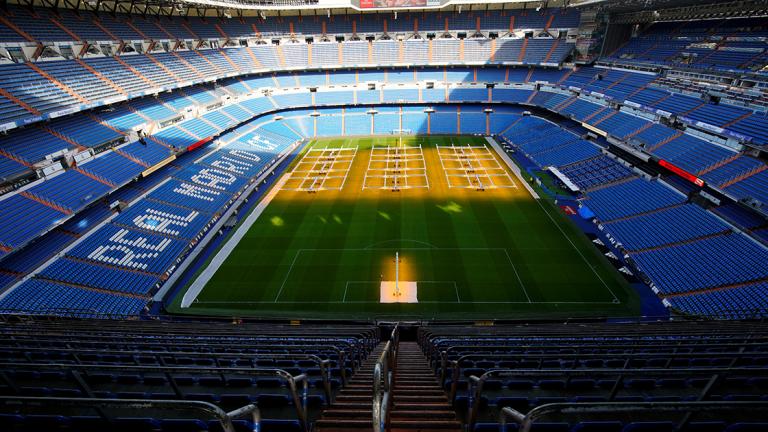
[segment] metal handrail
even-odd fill
[[[631,346],[642,347],[653,345],[662,347],[673,347],[682,344],[701,346],[708,344],[718,343],[718,341],[727,340],[731,343],[736,344],[754,342],[763,343],[768,342],[768,337],[764,336],[757,337],[741,335],[732,335],[735,340],[730,339],[726,336],[715,335],[714,342],[695,343],[701,338],[692,338],[676,341],[676,345],[658,345],[658,341],[651,340],[633,341],[609,341],[598,343],[594,341],[584,341],[579,344],[572,344],[568,345],[547,343],[536,343],[525,341],[492,340],[484,343],[466,343],[462,341],[442,343],[427,343],[426,353],[431,365],[436,365],[454,352],[459,350],[505,348],[555,348],[559,347],[577,349],[581,347],[610,348],[618,346]]]
[[[225,412],[220,408],[208,402],[194,401],[159,400],[129,399],[74,398],[0,396],[0,403],[14,406],[32,404],[36,406],[49,404],[54,406],[57,410],[64,407],[91,408],[116,408],[144,410],[149,409],[161,409],[179,411],[197,411],[205,414],[209,417],[218,420],[225,432],[236,432],[232,420],[238,418],[250,416],[253,423],[253,431],[259,431],[261,420],[260,412],[256,404],[250,404],[229,412]]]
[[[315,344],[258,344],[250,343],[249,348],[269,349],[292,350],[302,351],[308,349],[327,349],[335,353],[340,371],[342,381],[345,385],[348,380],[346,368],[347,351],[333,344],[329,345],[319,342]],[[48,343],[66,345],[66,340],[36,338],[32,336],[25,335],[23,339],[18,337],[11,339],[7,339],[10,346],[17,346],[19,342],[29,341],[40,345],[40,343]],[[215,349],[236,348],[243,348],[242,344],[224,342],[212,345],[209,345],[207,341],[205,347],[209,351],[202,351],[208,354],[214,353],[218,355],[219,351],[210,351]],[[151,341],[149,342],[131,342],[130,346],[153,347],[161,347],[168,346],[158,341]],[[179,348],[199,348],[201,343],[185,342],[174,343],[172,347]],[[98,345],[102,345],[110,347],[114,346],[115,342],[105,341],[83,341],[91,346]],[[353,366],[359,366],[359,361],[353,359]],[[0,341],[0,347],[6,348],[2,341]],[[56,347],[42,347],[52,349],[61,349]],[[248,355],[248,353],[242,353],[242,355]]]
[[[652,359],[662,357],[668,360],[678,359],[708,357],[725,358],[729,359],[733,362],[744,357],[751,356],[768,357],[768,352],[738,351],[730,352],[701,352],[691,353],[687,352],[679,353],[635,353],[611,354],[613,359],[628,361],[648,358]],[[582,360],[595,358],[599,359],[607,357],[605,353],[591,354],[553,354],[498,354],[493,356],[494,359],[499,360],[509,359],[518,360],[534,359],[540,361],[538,370],[552,370],[541,366],[541,361],[548,359],[577,359]],[[449,398],[452,404],[455,400],[461,369],[461,362],[466,359],[479,358],[487,358],[488,354],[469,354],[450,361],[451,377],[451,386],[449,392]],[[447,378],[447,366],[441,371],[440,378],[441,385],[445,386]],[[668,365],[659,369],[682,369],[677,366]],[[555,370],[579,370],[578,368],[570,369],[558,366]],[[520,368],[528,371],[531,367]],[[487,369],[494,370],[499,368]]]
[[[592,319],[581,322],[559,322],[543,321],[539,323],[533,322],[526,322],[524,326],[519,322],[501,323],[494,327],[494,331],[471,333],[464,333],[472,322],[464,322],[462,327],[456,327],[456,323],[444,323],[445,327],[431,328],[423,328],[419,330],[419,340],[421,344],[426,346],[438,344],[447,338],[455,341],[463,339],[470,340],[492,338],[515,337],[519,338],[542,337],[562,337],[566,329],[579,330],[585,326],[589,326],[593,330],[592,337],[619,335],[623,337],[648,336],[658,336],[670,334],[679,334],[683,336],[697,334],[711,334],[706,330],[690,331],[694,329],[690,324],[711,324],[721,328],[744,327],[746,322],[736,320],[713,322],[704,320],[698,321],[681,321],[677,324],[667,319],[655,322],[647,322],[641,321],[636,318],[613,326],[606,326],[604,318],[599,320]],[[542,326],[534,328],[536,332],[528,328],[528,324],[542,324]],[[450,331],[452,326],[464,331],[460,332]],[[658,333],[653,334],[646,332],[651,327]],[[635,329],[630,328],[629,323],[638,323]],[[756,324],[753,320],[748,324]],[[664,330],[658,326],[665,326]],[[681,328],[685,332],[679,333]],[[440,342],[435,342],[436,338]]]
[[[453,346],[441,352],[439,360],[440,373],[440,381],[444,384],[449,365],[468,359],[479,358],[485,358],[491,355],[495,358],[507,358],[527,356],[531,357],[546,356],[601,355],[601,353],[580,353],[582,349],[594,350],[598,349],[607,350],[623,350],[631,352],[620,353],[616,355],[643,354],[653,355],[682,354],[681,349],[695,348],[740,348],[763,347],[768,346],[768,339],[764,342],[724,343],[702,344],[680,344],[665,346],[651,343],[643,345],[630,344],[605,346],[592,344],[575,346],[563,345],[541,346],[523,345],[495,345],[491,346],[479,345]],[[690,354],[717,355],[718,351],[694,351]],[[574,351],[570,353],[557,352],[561,349],[570,349]],[[531,352],[527,350],[550,350],[554,352]],[[752,353],[760,353],[753,351],[733,351],[745,354]],[[431,367],[438,367],[437,361],[433,361]],[[650,350],[654,351],[634,352],[638,350]],[[505,349],[504,353],[497,352]]]
[[[215,367],[228,367],[219,365],[220,360],[236,358],[252,361],[261,359],[272,360],[278,360],[282,359],[295,360],[305,359],[314,362],[320,370],[322,383],[327,405],[331,405],[333,395],[330,382],[330,360],[324,359],[312,354],[238,354],[216,353],[186,352],[158,351],[144,352],[113,350],[88,350],[66,349],[2,347],[4,351],[16,351],[25,353],[36,352],[47,352],[70,353],[78,366],[97,365],[81,361],[78,354],[96,353],[108,355],[130,355],[153,356],[161,365],[165,365],[161,358],[166,356],[175,357],[189,357],[210,358],[216,363]],[[126,364],[125,367],[140,366],[140,364]],[[113,363],[109,366],[116,366],[124,363]]]
[[[697,402],[610,402],[588,403],[556,403],[539,406],[524,414],[509,407],[504,407],[499,413],[499,432],[507,432],[508,418],[520,426],[517,432],[529,432],[535,420],[551,413],[583,415],[588,414],[623,413],[641,412],[645,413],[670,412],[679,412],[685,415],[675,430],[681,430],[687,423],[691,413],[696,412],[710,411],[718,409],[732,409],[742,413],[746,410],[758,410],[764,412],[768,409],[768,401],[701,401]]]
[[[138,315],[126,313],[124,314],[118,313],[100,312],[92,308],[49,308],[41,310],[12,309],[4,308],[0,313],[4,320],[10,317],[39,318],[54,319],[69,318],[102,319],[121,320],[132,319],[136,319]]]
[[[245,320],[235,323],[228,321],[207,319],[203,317],[191,317],[163,316],[159,319],[137,321],[124,321],[91,319],[87,320],[68,319],[62,318],[54,320],[36,320],[35,317],[4,315],[0,311],[0,318],[19,318],[12,322],[14,328],[28,329],[30,324],[37,328],[42,327],[58,331],[69,330],[103,334],[110,333],[121,335],[128,333],[140,336],[145,334],[162,335],[168,334],[177,335],[203,336],[207,335],[245,337],[260,334],[266,336],[312,338],[324,338],[365,340],[366,346],[371,347],[378,343],[380,339],[378,327],[360,326],[320,326],[313,323],[302,326],[285,324],[278,322],[253,321]]]
[[[432,362],[444,352],[464,348],[488,348],[508,346],[513,347],[547,347],[561,346],[561,344],[544,341],[516,340],[503,336],[488,336],[484,337],[476,337],[454,338],[437,342],[431,341],[426,341],[427,353]],[[584,345],[596,346],[631,345],[646,345],[659,342],[650,338],[637,339],[615,340],[609,339],[604,341],[588,340],[580,340],[578,344],[570,344],[566,347],[578,347]],[[703,334],[707,336],[717,336],[716,340],[721,340],[731,336],[745,340],[756,340],[755,335],[745,335],[743,330],[735,330],[726,334],[718,334],[714,335],[710,332]],[[675,341],[670,340],[666,342],[682,342],[700,340],[704,343],[711,343],[712,337],[705,340],[701,339],[702,334],[696,335],[679,336]],[[767,336],[763,335],[757,340],[765,340]],[[558,340],[568,340],[565,337]]]
[[[505,378],[531,376],[561,376],[566,373],[569,377],[604,375],[619,377],[611,390],[609,400],[613,399],[626,375],[639,374],[646,376],[692,374],[709,376],[709,381],[702,391],[702,395],[706,395],[716,383],[722,380],[728,374],[744,372],[754,375],[768,376],[768,369],[752,368],[746,367],[742,368],[734,367],[710,367],[708,368],[684,368],[662,369],[655,368],[617,369],[569,369],[551,370],[523,369],[519,370],[511,369],[497,369],[488,371],[480,377],[473,375],[469,377],[470,386],[468,390],[469,400],[468,404],[469,408],[467,419],[468,430],[473,430],[477,419],[484,383],[491,377],[500,377]]]
[[[372,408],[373,432],[380,432],[386,431],[389,418],[389,406],[391,402],[391,391],[394,385],[394,379],[399,341],[399,334],[398,325],[396,324],[387,342],[374,367],[373,378],[373,404]]]
[[[288,384],[292,401],[302,430],[308,431],[309,425],[308,421],[307,402],[309,388],[306,373],[295,376],[284,370],[276,368],[232,368],[198,367],[148,366],[104,365],[84,365],[37,363],[0,363],[0,370],[19,368],[32,368],[36,370],[49,369],[60,369],[72,371],[74,369],[87,371],[112,370],[143,372],[155,372],[167,374],[177,372],[193,372],[219,374],[239,374],[259,376],[276,376],[285,380]],[[298,388],[301,384],[301,394]],[[171,386],[176,390],[175,385]]]

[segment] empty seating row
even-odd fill
[[[682,206],[674,207],[616,222],[603,224],[606,230],[616,238],[620,240],[623,247],[630,251],[651,248],[684,241],[728,231],[730,228],[716,217],[695,204],[687,204]]]
[[[606,156],[601,155],[596,157],[566,165],[559,168],[561,172],[579,187],[582,189],[588,189],[600,185],[620,180],[632,175],[632,171],[628,168],[615,160]]]
[[[207,418],[199,410],[186,412],[182,402],[173,415],[161,414],[161,404],[155,407],[153,401],[166,400],[207,402],[220,409],[231,411],[252,404],[258,405],[260,416],[253,425],[250,419],[237,425],[277,431],[307,431],[308,424],[331,399],[334,392],[369,354],[379,340],[378,329],[362,325],[332,325],[291,327],[283,325],[215,322],[166,322],[63,320],[54,322],[3,323],[0,332],[3,336],[0,348],[5,359],[0,369],[5,378],[0,386],[0,424],[9,430],[44,424],[57,429],[98,430],[103,424],[104,416],[92,417],[89,400],[104,403],[103,414],[113,415],[121,401],[143,399],[151,411],[142,412],[143,420],[128,421],[123,418],[109,422],[117,430],[158,430],[173,426],[173,430],[208,430]],[[10,412],[4,402],[10,400],[17,404],[30,397],[50,397],[67,398],[73,404],[64,417],[60,411],[63,403]],[[150,414],[179,420],[150,420]],[[220,426],[210,423],[214,431]]]
[[[565,29],[578,27],[580,14],[577,9],[543,9],[535,13],[521,10],[505,10],[497,14],[488,15],[476,12],[452,13],[400,13],[398,19],[373,15],[357,15],[328,17],[320,16],[302,19],[288,17],[261,19],[257,17],[230,18],[192,17],[169,17],[163,20],[137,15],[118,14],[108,17],[93,14],[87,11],[80,11],[76,14],[70,10],[38,8],[31,12],[19,7],[10,7],[5,17],[23,32],[38,40],[48,42],[81,40],[94,41],[122,40],[217,39],[267,37],[297,35],[346,34],[359,33],[413,32],[416,28],[423,32],[436,32],[466,30],[498,30],[508,31],[513,25],[515,29]],[[7,42],[26,42],[25,36],[3,26],[2,41]]]
[[[147,294],[158,285],[159,279],[173,268],[190,246],[194,245],[220,215],[224,207],[253,180],[253,176],[273,161],[298,137],[294,135],[289,138],[276,133],[274,128],[264,124],[261,128],[250,126],[223,138],[231,142],[220,151],[221,159],[209,159],[174,173],[174,177],[106,225],[91,233],[36,277],[24,282],[0,301],[0,310],[20,310],[25,308],[24,295],[44,285],[57,295],[31,295],[26,307],[29,312],[40,312],[63,308],[68,301],[64,291],[73,283],[72,290],[113,297],[117,300],[107,308],[92,308],[92,296],[73,296],[69,307],[75,310],[94,309],[96,313],[120,313],[119,305],[132,303],[122,314],[131,315],[139,313],[149,301]],[[55,178],[71,175],[81,176],[90,181],[96,182],[73,169]],[[47,196],[55,190],[39,191],[40,196]],[[55,191],[69,191],[67,187],[58,187]],[[72,196],[81,196],[76,189]],[[53,200],[60,195],[50,195]],[[70,203],[62,198],[62,204]]]
[[[720,287],[738,285],[768,277],[768,268],[765,264],[768,254],[767,250],[742,234],[735,233],[707,238],[680,245],[637,253],[632,256],[639,268],[651,278],[662,293],[682,293]]]
[[[588,192],[587,197],[581,203],[587,206],[604,222],[648,212],[665,207],[669,207],[682,204],[686,198],[657,181],[649,181],[638,178],[632,178],[626,181]]]
[[[765,31],[765,23],[750,17],[730,20],[717,19],[654,23],[641,34],[629,41],[610,56],[618,62],[651,63],[680,67],[691,66],[703,69],[749,71],[758,66],[750,63],[752,59],[758,57],[765,49],[764,45],[742,51],[728,51],[729,42],[723,43],[724,38],[733,38],[735,45],[739,45],[738,39],[755,35]],[[710,41],[717,43],[718,49],[700,48]]]
[[[590,323],[503,325],[483,329],[446,325],[420,328],[418,336],[421,347],[441,376],[457,411],[465,415],[469,431],[499,430],[499,416],[503,410],[514,410],[521,416],[517,420],[507,417],[507,426],[517,431],[516,423],[528,414],[533,422],[532,430],[581,431],[609,431],[708,430],[725,431],[728,424],[738,421],[765,421],[757,405],[720,411],[727,403],[751,401],[760,405],[765,396],[766,362],[764,341],[757,342],[765,331],[764,326],[741,323],[732,327],[716,323],[663,322],[639,324],[632,322],[618,324]],[[674,428],[685,411],[685,401],[709,401],[708,413],[697,412],[687,415],[683,429]],[[637,411],[623,408],[620,413],[609,405],[624,402],[626,408],[637,405]],[[553,409],[552,416],[536,417],[533,413]],[[754,331],[757,339],[742,336],[749,327]],[[677,406],[674,416],[662,413]]]

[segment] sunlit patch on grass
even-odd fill
[[[442,205],[438,204],[436,206],[441,210],[445,212],[450,214],[452,213],[457,214],[462,212],[463,210],[462,206],[454,201],[451,201],[447,203]]]

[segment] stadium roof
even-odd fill
[[[574,7],[596,8],[614,15],[639,15],[633,21],[649,21],[670,19],[658,16],[657,11],[676,11],[684,16],[687,10],[699,15],[708,11],[714,16],[722,9],[734,11],[752,11],[766,8],[766,0],[744,0],[728,2],[721,0],[486,0],[482,1],[476,0],[84,0],[8,0],[9,3],[32,7],[70,8],[115,13],[135,13],[155,15],[198,15],[241,16],[259,14],[263,16],[304,14],[309,15],[330,14],[344,14],[358,12],[376,12],[413,10],[443,10],[460,12],[469,10],[530,9]]]

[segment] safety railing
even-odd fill
[[[159,331],[170,334],[213,335],[224,333],[231,336],[252,336],[258,334],[265,336],[319,338],[323,337],[341,339],[365,339],[369,348],[380,342],[379,328],[367,323],[353,324],[337,324],[323,321],[319,322],[295,323],[272,322],[261,319],[241,318],[231,318],[199,315],[191,316],[164,316],[146,317],[155,319],[135,321],[90,319],[86,320],[70,319],[58,316],[48,321],[45,316],[23,314],[19,315],[10,315],[0,311],[0,317],[16,317],[15,323],[33,323],[37,325],[61,325],[61,321],[66,321],[67,328],[71,328],[96,332],[133,332],[137,335],[148,333],[155,334]]]
[[[715,342],[711,343],[687,343],[683,342],[667,345],[660,345],[649,340],[646,344],[622,344],[542,345],[467,345],[451,346],[440,352],[439,375],[440,382],[444,386],[449,371],[461,365],[462,361],[477,359],[513,360],[567,358],[577,356],[581,359],[606,355],[610,351],[610,358],[614,360],[618,356],[636,355],[657,356],[686,354],[705,356],[729,352],[724,350],[731,350],[734,355],[745,355],[759,351],[768,345],[768,339],[758,339],[750,343],[746,338],[742,341],[736,340],[726,343]],[[616,352],[623,349],[623,353]],[[597,351],[604,351],[603,355]]]
[[[720,412],[729,412],[737,414],[742,419],[749,410],[760,414],[763,419],[768,411],[768,402],[764,401],[745,402],[739,401],[703,401],[701,402],[612,402],[590,403],[560,403],[548,404],[537,407],[525,414],[508,407],[503,408],[499,415],[500,432],[507,432],[510,421],[518,425],[517,432],[529,432],[537,420],[545,416],[555,414],[562,416],[572,415],[581,417],[590,415],[609,414],[624,415],[634,413],[642,413],[645,417],[657,414],[682,415],[674,430],[684,430],[694,413],[703,413],[710,414]]]
[[[373,378],[373,404],[372,408],[373,424],[373,432],[380,432],[386,431],[389,418],[389,408],[391,401],[397,358],[397,354],[399,342],[399,331],[396,324],[387,342],[374,367]]]
[[[467,430],[473,430],[478,418],[485,382],[490,378],[515,379],[529,377],[564,377],[571,378],[603,376],[615,379],[613,385],[607,392],[606,399],[610,402],[616,397],[628,377],[635,376],[673,377],[677,376],[688,377],[693,375],[706,378],[707,382],[697,396],[697,400],[704,400],[720,383],[733,374],[748,374],[752,376],[768,377],[768,369],[763,368],[705,367],[695,367],[693,368],[683,368],[661,369],[656,368],[618,369],[552,369],[548,370],[524,369],[519,370],[511,369],[500,369],[488,371],[480,377],[473,375],[469,377],[468,400]]]
[[[581,361],[608,359],[623,362],[622,366],[625,370],[637,367],[635,362],[640,361],[662,359],[666,361],[665,365],[654,367],[658,369],[668,369],[675,368],[680,369],[680,365],[675,363],[676,360],[685,360],[705,358],[717,359],[719,361],[728,363],[719,365],[721,367],[736,367],[742,358],[749,357],[768,358],[768,352],[743,350],[746,345],[735,345],[730,347],[739,349],[729,352],[723,351],[701,352],[639,352],[617,353],[580,353],[556,354],[552,353],[542,354],[469,354],[448,362],[446,368],[450,368],[451,374],[451,380],[449,392],[449,400],[454,404],[458,390],[458,384],[461,374],[462,364],[465,360],[493,358],[498,361],[510,361],[536,363],[535,365],[518,367],[522,370],[570,370],[562,365],[555,367],[549,367],[545,366],[545,361],[570,361],[574,362]],[[441,371],[441,384],[445,386],[447,370]],[[488,368],[488,370],[500,369],[515,370],[508,367]],[[763,344],[755,344],[754,348],[766,346]],[[609,370],[617,368],[613,366],[604,369]],[[576,365],[572,370],[577,370]]]
[[[128,314],[101,312],[91,308],[50,308],[38,310],[14,309],[5,308],[0,313],[0,319],[3,321],[26,320],[31,319],[51,321],[65,319],[91,319],[114,320],[128,320],[137,318],[135,314]]]
[[[598,342],[602,337],[607,343],[613,338],[620,338],[629,344],[633,339],[642,340],[648,337],[677,336],[685,338],[690,336],[720,334],[724,332],[733,333],[736,338],[747,328],[765,333],[766,328],[763,322],[748,321],[750,322],[730,321],[711,322],[703,319],[693,320],[671,321],[665,319],[658,322],[648,322],[638,317],[628,318],[613,317],[614,324],[606,325],[605,319],[574,320],[567,322],[542,322],[528,321],[524,323],[518,322],[490,322],[485,326],[473,326],[471,322],[457,323],[444,323],[437,327],[426,326],[419,329],[418,341],[430,358],[436,358],[440,351],[453,344],[470,345],[482,344],[482,341],[505,340],[509,343],[526,344],[538,341],[545,342],[552,337],[565,340],[571,337],[582,341],[587,334],[585,342],[591,341]]]
[[[443,348],[430,359],[431,364],[434,368],[438,365],[445,366],[453,359],[472,354],[513,354],[546,353],[548,349],[551,353],[570,352],[577,354],[585,350],[592,353],[596,350],[645,350],[652,349],[658,351],[662,350],[677,351],[681,348],[734,347],[747,347],[757,345],[768,345],[768,338],[743,336],[725,339],[714,338],[710,341],[703,341],[699,340],[691,341],[682,339],[665,344],[658,341],[648,340],[641,343],[621,343],[621,341],[611,341],[611,343],[596,343],[588,341],[583,343],[575,344],[520,343],[516,344],[507,343],[493,344],[469,344],[453,345]]]
[[[8,354],[16,352],[20,354],[15,359],[6,361],[22,362],[21,357],[26,357],[30,354],[39,358],[39,354],[57,354],[61,360],[71,361],[78,365],[93,364],[100,364],[88,360],[88,355],[104,355],[117,357],[117,361],[111,361],[110,365],[121,364],[119,356],[125,356],[126,360],[124,364],[128,367],[136,365],[137,357],[152,358],[158,365],[179,364],[172,362],[181,358],[209,360],[215,363],[215,367],[229,367],[220,363],[230,361],[247,362],[246,366],[239,363],[238,367],[264,367],[257,364],[260,360],[279,361],[283,360],[294,361],[300,361],[305,360],[312,363],[319,369],[321,377],[326,404],[330,405],[332,401],[332,392],[330,378],[330,361],[311,354],[240,354],[158,351],[142,351],[71,349],[25,347],[21,348],[11,347],[2,347],[3,351]],[[148,366],[153,364],[144,364]]]
[[[425,352],[432,363],[437,362],[444,354],[464,348],[503,348],[504,346],[512,348],[527,348],[555,346],[560,345],[566,348],[576,349],[583,345],[599,346],[626,345],[652,345],[656,347],[673,346],[682,343],[695,343],[708,344],[718,340],[726,340],[731,343],[744,343],[756,340],[765,340],[767,328],[761,324],[756,323],[748,325],[738,323],[718,323],[714,326],[710,325],[698,325],[702,329],[678,334],[669,334],[661,329],[655,329],[653,333],[631,335],[627,334],[615,333],[601,335],[596,333],[592,338],[583,338],[583,336],[571,337],[567,335],[556,335],[542,334],[539,339],[528,336],[484,336],[452,337],[436,336],[432,338],[422,337],[420,344],[425,348]],[[616,325],[616,329],[624,329],[622,325]],[[600,341],[601,336],[606,339]],[[676,327],[670,323],[671,328]]]
[[[49,406],[60,413],[67,408],[94,409],[106,420],[113,420],[103,415],[104,409],[121,409],[136,410],[140,415],[147,410],[170,411],[178,411],[188,413],[195,412],[203,415],[207,419],[218,420],[224,432],[236,432],[232,420],[250,416],[253,431],[259,431],[261,420],[260,412],[256,404],[250,404],[229,412],[225,412],[220,408],[207,402],[193,401],[126,399],[73,398],[0,396],[0,404],[7,407],[33,406],[37,409]]]
[[[157,366],[98,365],[83,365],[40,363],[0,363],[0,370],[32,369],[37,371],[52,370],[66,371],[74,377],[83,394],[93,394],[82,377],[90,372],[105,371],[118,371],[122,373],[156,373],[164,375],[179,399],[183,399],[185,395],[175,383],[173,373],[181,373],[188,374],[193,373],[225,375],[267,376],[278,377],[286,381],[293,406],[295,407],[297,418],[302,429],[307,431],[309,427],[308,421],[307,402],[309,388],[306,373],[295,376],[282,369],[266,368],[181,367]],[[14,383],[10,383],[12,388]]]
[[[348,342],[324,341],[309,341],[293,339],[287,340],[281,343],[276,339],[262,340],[245,340],[198,341],[191,339],[154,339],[143,337],[121,336],[102,336],[82,337],[78,335],[76,340],[69,340],[62,338],[44,337],[36,336],[32,333],[4,332],[4,336],[13,336],[13,338],[0,339],[0,346],[5,347],[9,345],[18,346],[26,343],[32,346],[69,347],[81,342],[91,347],[104,346],[104,349],[113,349],[121,344],[128,348],[140,351],[160,351],[167,350],[171,342],[174,349],[192,352],[205,346],[205,353],[224,352],[228,350],[257,349],[263,351],[275,350],[303,352],[309,350],[324,350],[333,351],[340,371],[342,381],[345,385],[348,379],[346,365],[349,351],[355,352],[354,348]],[[353,366],[358,367],[361,361],[352,359]],[[362,356],[361,353],[354,356]]]

